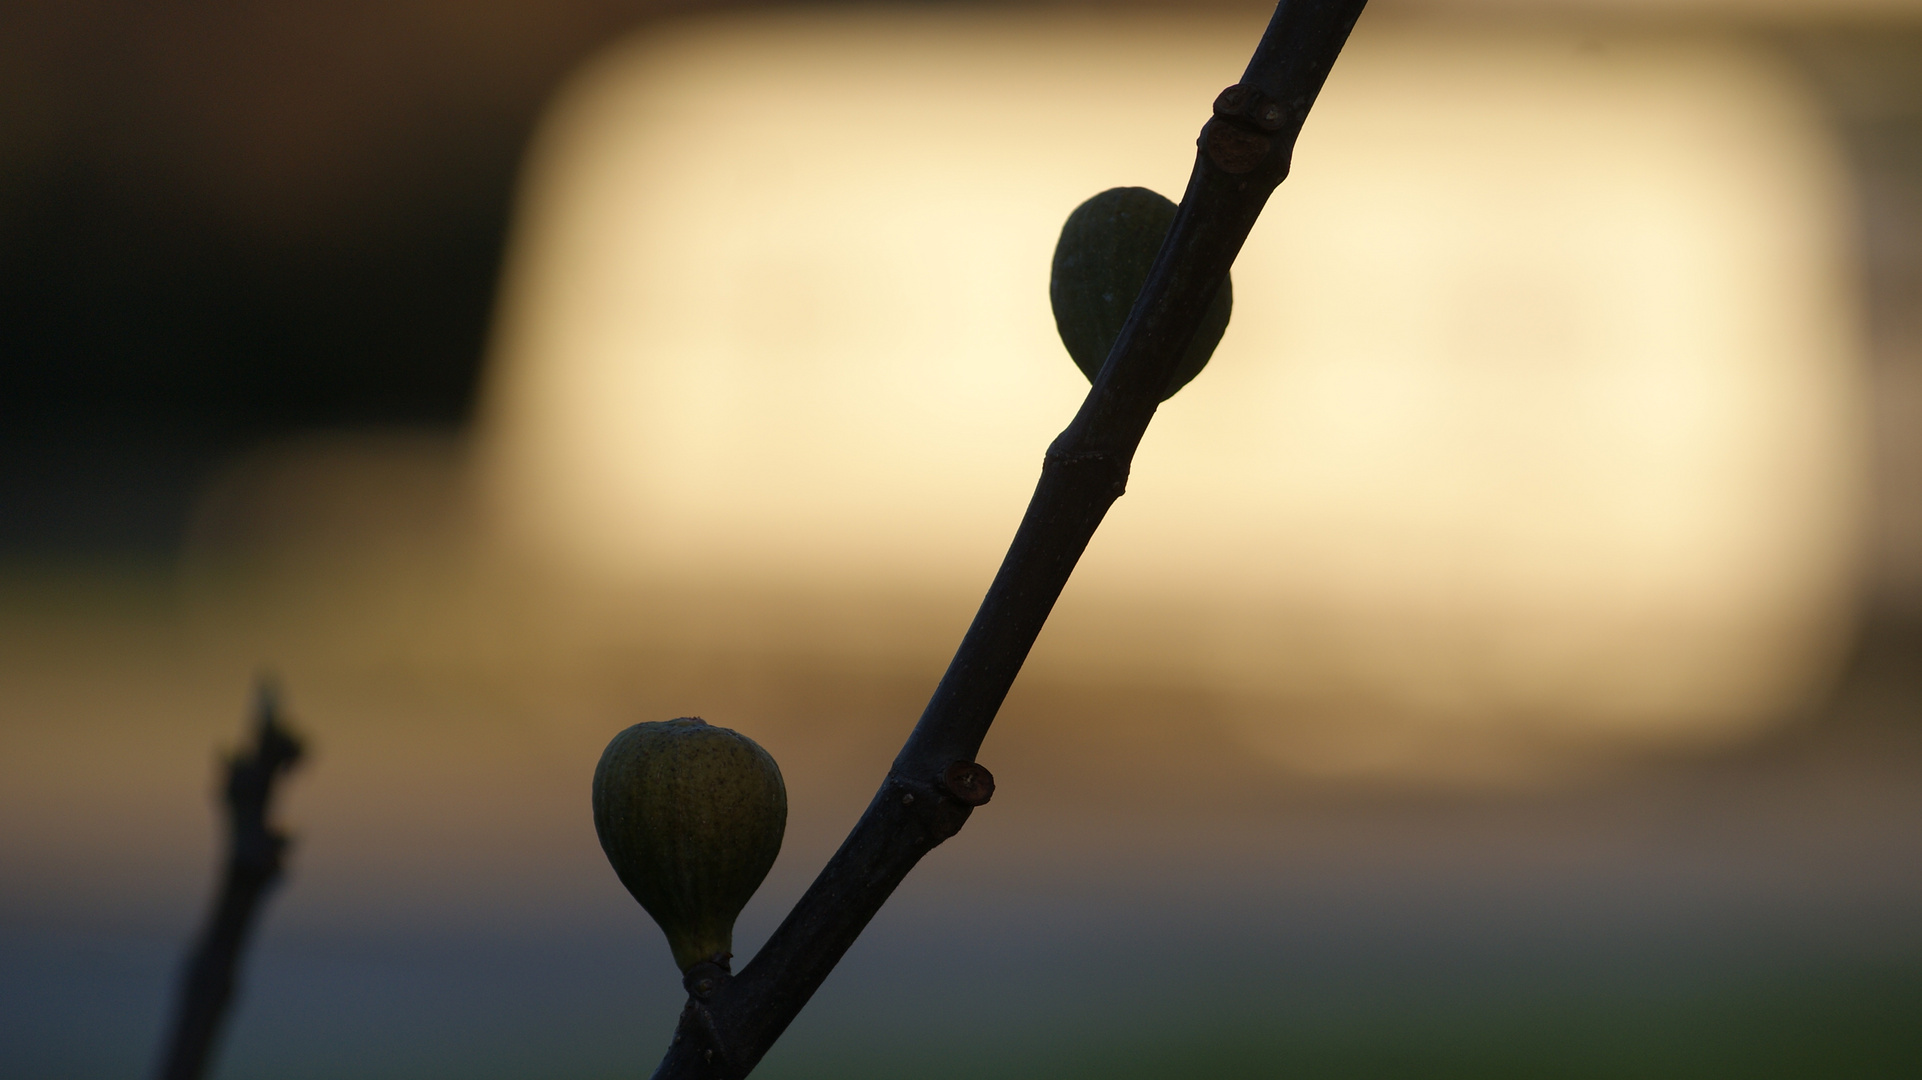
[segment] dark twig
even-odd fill
[[[267,823],[276,781],[301,759],[302,744],[282,726],[276,691],[270,680],[262,680],[257,691],[253,746],[228,760],[224,801],[228,819],[230,845],[220,891],[183,973],[172,1031],[157,1073],[161,1080],[198,1080],[204,1073],[235,987],[237,967],[260,907],[281,876],[289,839]]]
[[[1179,212],[1122,332],[1078,413],[1046,452],[1040,482],[993,584],[933,697],[870,805],[843,844],[759,953],[737,977],[706,978],[694,991],[655,1080],[745,1077],[792,1020],[898,884],[922,856],[957,831],[993,791],[992,778],[973,759],[1051,609],[1107,509],[1123,492],[1134,452],[1182,355],[1272,191],[1288,173],[1295,138],[1366,0],[1282,0],[1240,83],[1222,92],[1198,140],[1198,155]]]

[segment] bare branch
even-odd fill
[[[698,965],[687,977],[690,999],[656,1080],[745,1077],[790,1023],[887,898],[922,856],[956,832],[993,791],[992,777],[972,761],[1063,587],[1110,505],[1124,492],[1132,457],[1185,350],[1272,191],[1287,175],[1296,136],[1366,0],[1282,0],[1240,83],[1222,92],[1198,140],[1196,162],[1178,214],[1130,316],[1076,417],[1048,449],[1037,489],[988,594],[925,711],[870,805],[843,844],[753,961],[731,979],[719,965]]]
[[[229,824],[229,851],[219,892],[183,974],[172,1030],[157,1073],[160,1080],[196,1080],[203,1076],[235,988],[237,968],[260,907],[281,876],[289,839],[268,823],[276,781],[299,762],[302,744],[282,726],[276,690],[271,680],[263,679],[257,689],[252,746],[228,760],[224,802]]]

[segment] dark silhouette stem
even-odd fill
[[[272,683],[264,680],[257,690],[253,746],[228,760],[224,798],[230,845],[218,895],[183,973],[172,1029],[157,1073],[160,1080],[197,1080],[204,1075],[234,992],[238,966],[262,903],[281,877],[289,840],[267,822],[276,781],[299,761],[303,746],[282,726],[277,697]]]
[[[924,854],[959,830],[973,810],[992,794],[992,778],[972,760],[1072,570],[1113,501],[1123,493],[1134,453],[1188,344],[1273,189],[1287,176],[1296,136],[1366,0],[1282,0],[1240,83],[1222,92],[1199,137],[1196,162],[1178,213],[1133,310],[1076,417],[1048,449],[1037,489],[987,596],[924,712],[870,805],[843,844],[759,953],[738,976],[706,979],[691,997],[655,1080],[743,1077],[758,1063],[899,883]]]

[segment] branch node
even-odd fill
[[[1299,130],[1310,102],[1282,103],[1251,83],[1238,83],[1223,90],[1213,104],[1213,116],[1202,129],[1200,143],[1208,160],[1228,174],[1242,177],[1262,169],[1264,181],[1277,186],[1288,173],[1294,140],[1293,133]],[[1245,181],[1237,190],[1245,189]]]
[[[1259,88],[1248,83],[1238,83],[1223,90],[1213,104],[1213,115],[1226,120],[1244,122],[1268,133],[1283,131],[1293,119],[1299,124],[1299,119],[1291,116],[1285,107]]]
[[[717,953],[713,958],[693,964],[684,975],[683,984],[689,995],[704,1001],[710,999],[725,986],[731,978],[731,953]]]
[[[982,766],[972,761],[959,760],[950,764],[942,773],[939,782],[944,791],[958,801],[970,807],[985,805],[991,799],[995,789],[995,784],[992,774]]]
[[[1067,448],[1068,433],[1064,432],[1062,437],[1044,454],[1044,472],[1051,469],[1075,472],[1092,469],[1106,472],[1110,475],[1106,490],[1111,500],[1119,498],[1125,491],[1131,463],[1131,455],[1121,455],[1105,449]]]
[[[1273,147],[1273,140],[1265,134],[1248,131],[1236,124],[1218,117],[1208,121],[1203,130],[1202,143],[1209,160],[1224,172],[1238,176],[1254,172],[1268,157]]]
[[[913,780],[899,773],[891,773],[887,782],[902,792],[899,802],[913,819],[918,821],[926,831],[929,849],[956,835],[967,821],[976,803],[967,801],[946,786],[946,770],[942,774],[927,780]],[[950,769],[969,763],[957,762]]]

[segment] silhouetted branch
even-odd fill
[[[270,680],[261,680],[256,699],[253,746],[228,760],[224,802],[228,817],[230,846],[219,893],[183,974],[172,1030],[158,1072],[159,1080],[198,1080],[204,1073],[234,991],[237,968],[261,904],[281,876],[289,839],[267,823],[276,781],[299,762],[302,744],[282,726],[276,691]]]
[[[1366,0],[1282,0],[1240,83],[1222,92],[1199,138],[1195,165],[1177,216],[1127,322],[1078,413],[1046,452],[1041,479],[998,574],[934,695],[873,800],[846,840],[760,952],[737,977],[715,964],[697,965],[684,980],[691,995],[656,1079],[733,1078],[747,1075],[793,1019],[875,913],[923,855],[956,832],[993,791],[992,777],[972,760],[1078,559],[1113,501],[1123,493],[1135,450],[1184,352],[1273,189],[1287,175],[1296,136]],[[1101,108],[1092,100],[1075,102],[1075,109]]]

